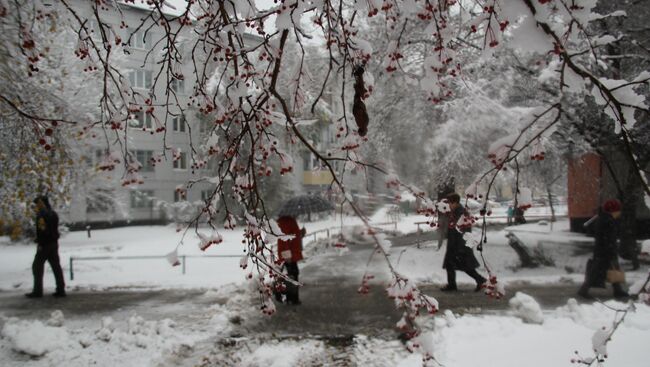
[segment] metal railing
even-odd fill
[[[524,217],[527,219],[531,219],[535,220],[540,219],[551,219],[551,214],[531,214]],[[421,225],[425,226],[425,228],[429,226],[430,221],[421,221],[413,223],[416,224],[418,233],[422,232],[420,228]],[[486,217],[489,222],[492,219],[508,219],[508,216],[504,215],[494,215]],[[564,214],[556,214],[555,217],[557,219],[561,218],[565,218],[568,216]],[[503,222],[500,224],[507,224],[507,222]],[[514,218],[511,218],[513,221],[514,223]]]
[[[69,270],[70,280],[74,280],[74,262],[85,261],[117,260],[141,260],[164,259],[168,257],[164,255],[142,255],[140,256],[99,256],[79,257],[71,256],[69,259]],[[182,274],[186,274],[187,263],[186,258],[241,258],[242,255],[178,255],[181,263]],[[305,237],[313,236],[313,241],[316,241],[318,233],[326,233],[327,238],[338,230],[340,233],[341,225],[336,227],[332,227],[319,230],[310,233]],[[378,228],[378,226],[387,225],[394,225],[395,229],[397,228],[397,222],[387,222],[385,223],[381,223],[373,224],[373,228]],[[351,226],[342,226],[346,228]]]
[[[154,259],[166,259],[168,256],[154,255],[143,255],[141,256],[104,256],[82,257],[77,257],[71,256],[69,259],[69,270],[70,280],[74,280],[74,262],[84,261],[107,260],[131,260]],[[186,274],[186,258],[241,258],[241,255],[180,255],[178,256],[181,261],[182,274]]]
[[[342,228],[355,227],[353,226],[335,226],[333,227],[326,228],[307,233],[306,237],[313,236],[312,242],[317,240],[318,234],[322,233],[326,233],[326,238],[330,238],[334,233],[340,233]],[[372,228],[381,229],[379,226],[390,225],[394,226],[394,230],[397,230],[397,222],[384,222],[382,223],[376,223],[372,224]]]

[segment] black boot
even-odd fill
[[[592,300],[595,298],[589,294],[589,287],[585,284],[583,284],[577,293],[578,296],[584,299],[591,300]]]
[[[447,277],[448,281],[446,286],[445,286],[439,289],[444,292],[453,291],[457,291],[456,278],[456,274],[455,270],[453,270],[447,269]]]
[[[614,292],[613,296],[617,299],[619,299],[623,300],[629,298],[629,294],[624,290],[623,289],[621,283],[614,283],[612,285]]]

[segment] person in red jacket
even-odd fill
[[[297,282],[299,278],[299,270],[297,262],[303,259],[302,250],[302,239],[306,233],[304,228],[300,228],[295,218],[288,216],[281,216],[277,222],[284,235],[293,235],[294,237],[288,240],[278,240],[278,257],[283,260],[289,277]],[[288,283],[286,285],[286,299],[287,303],[298,305],[301,304],[299,299],[298,286]]]

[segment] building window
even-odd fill
[[[139,49],[146,50],[148,49],[148,45],[146,32],[144,30],[140,30],[135,32],[131,35],[130,43],[129,46],[133,48]]]
[[[183,94],[184,92],[185,87],[184,86],[184,80],[175,79],[175,78],[171,80],[170,84],[170,88],[176,93]]]
[[[312,166],[311,165],[311,153],[309,152],[304,152],[302,156],[303,162],[303,169],[304,171],[308,171],[311,170]]]
[[[180,152],[179,155],[179,159],[174,160],[173,163],[173,168],[175,169],[186,170],[187,168],[187,153],[185,152]]]
[[[87,23],[86,24],[86,28],[92,38],[96,40],[100,40],[102,37],[100,28],[99,23],[95,20],[97,19],[89,19]]]
[[[151,129],[153,126],[153,118],[152,114],[146,113],[143,111],[139,111],[131,114],[130,116],[129,122],[129,126],[135,128],[144,128]]]
[[[92,151],[86,152],[86,154],[82,155],[82,159],[86,166],[87,167],[89,168],[98,166],[103,161],[105,154],[105,150],[101,149],[95,149]]]
[[[150,89],[152,85],[152,71],[146,70],[134,70],[129,72],[129,80],[131,87],[135,88],[146,89]]]
[[[216,159],[212,157],[208,157],[206,161],[206,165],[204,167],[205,170],[212,172],[216,171],[217,165],[217,161]]]
[[[93,162],[95,166],[100,165],[98,164],[102,163],[105,158],[106,154],[106,150],[102,149],[95,149],[94,154],[94,162]]]
[[[113,190],[105,189],[98,189],[86,198],[86,213],[112,213],[114,210],[114,200],[115,194]]]
[[[130,200],[131,208],[152,208],[153,206],[154,190],[134,190],[130,192]]]
[[[214,192],[214,190],[204,190],[202,191],[201,192],[201,199],[202,201],[206,201],[210,199],[210,198]]]
[[[199,131],[202,135],[203,134],[210,132],[210,127],[211,123],[207,121],[203,120],[202,119],[199,123]]]
[[[184,115],[180,115],[172,118],[173,131],[176,132],[185,132],[186,126],[185,128],[186,122]]]
[[[185,195],[186,195],[184,191],[180,191],[176,190],[174,192],[174,202],[179,202],[187,200]]]
[[[134,154],[138,162],[142,165],[141,172],[154,172],[153,157],[153,151],[149,150],[136,150]]]

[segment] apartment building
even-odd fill
[[[189,203],[203,201],[212,194],[214,186],[206,182],[197,183],[189,189],[185,188],[188,181],[198,179],[208,174],[211,163],[200,169],[191,169],[191,142],[196,148],[207,128],[206,123],[200,121],[198,111],[188,107],[184,113],[172,107],[164,108],[165,103],[171,106],[186,105],[193,90],[190,82],[183,79],[168,80],[165,73],[159,74],[158,56],[163,50],[164,42],[159,42],[163,36],[159,27],[138,27],[151,13],[146,6],[114,2],[99,9],[103,30],[113,38],[113,33],[119,35],[125,43],[130,40],[125,53],[116,59],[116,65],[128,79],[130,86],[142,96],[148,96],[152,89],[157,98],[154,102],[155,109],[153,114],[148,114],[144,111],[132,112],[126,130],[126,147],[115,143],[98,128],[89,134],[88,144],[80,151],[81,159],[89,173],[79,185],[66,211],[62,212],[66,221],[74,227],[84,226],[91,223],[109,225],[128,223],[164,223],[179,215],[189,205],[174,205],[174,203]],[[73,2],[75,11],[81,19],[88,19],[86,25],[94,39],[100,40],[100,26],[93,15],[92,1],[77,0]],[[124,154],[127,150],[142,166],[138,173],[143,183],[136,185],[122,186],[125,175]],[[185,59],[191,60],[191,28],[186,26],[177,39],[176,46]],[[100,171],[96,168],[106,160],[110,153],[120,160],[113,170]],[[166,89],[169,84],[179,102],[167,103]],[[191,62],[181,66],[181,74],[191,75]],[[166,129],[164,143],[160,132],[155,131],[162,126]],[[119,12],[114,11],[113,5],[119,7]],[[251,42],[257,38],[251,35]]]
[[[201,169],[191,169],[191,143],[196,147],[207,128],[196,109],[186,108],[184,115],[172,108],[157,107],[151,116],[143,111],[132,113],[127,129],[127,149],[143,167],[138,172],[143,182],[137,185],[121,186],[126,171],[123,160],[125,148],[116,143],[112,145],[99,128],[80,154],[90,175],[84,176],[66,210],[61,213],[65,221],[73,228],[83,227],[90,224],[94,227],[128,224],[165,223],[176,219],[185,220],[195,214],[197,207],[190,204],[203,202],[213,193],[214,185],[207,182],[199,182],[186,189],[187,182],[197,180],[209,174],[213,161]],[[165,74],[158,74],[157,56],[162,52],[163,43],[158,42],[163,35],[158,27],[136,29],[151,13],[146,6],[116,2],[106,6],[120,6],[120,14],[113,9],[100,9],[103,31],[117,34],[125,41],[130,40],[125,53],[118,61],[120,68],[134,90],[142,95],[148,95],[153,88],[158,99],[154,104],[162,104],[168,83]],[[332,174],[324,169],[315,157],[304,149],[287,147],[295,162],[293,174],[282,178],[292,193],[318,193],[333,198],[331,189]],[[315,128],[314,145],[323,151],[336,146],[334,123],[320,120]],[[92,12],[92,1],[78,0],[73,3],[78,15],[83,19],[88,19],[87,26],[93,37],[99,40],[101,31]],[[343,181],[354,196],[364,197],[366,181],[360,171],[348,169]],[[176,94],[181,105],[186,105],[193,90],[190,77],[185,80],[172,80],[169,84]],[[178,48],[189,61],[192,46],[191,29],[187,26],[178,38]],[[96,169],[107,159],[109,152],[122,160],[112,171],[100,171]],[[330,92],[328,101],[335,113],[342,110],[341,102]],[[161,134],[154,131],[161,126],[166,127],[164,147],[172,147],[174,151],[164,150]],[[192,66],[189,62],[180,68],[183,75],[191,75]],[[257,36],[251,35],[247,39],[252,43],[260,40]],[[316,120],[306,120],[299,123],[304,126]],[[340,173],[344,168],[337,163],[336,168]],[[120,28],[122,21],[130,26]]]

